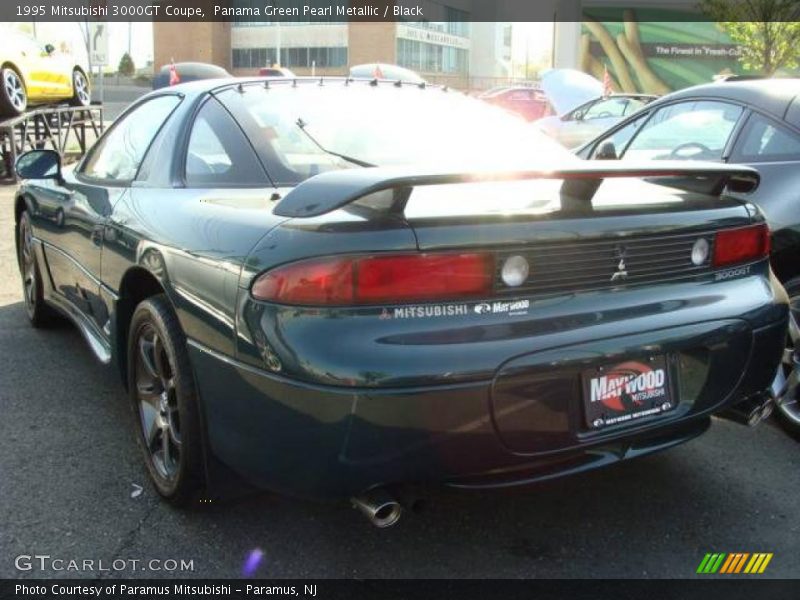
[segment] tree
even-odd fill
[[[795,69],[800,65],[800,4],[795,0],[701,0],[700,8],[707,16],[715,21],[741,49],[739,61],[746,70],[753,71],[771,77],[778,69]]]
[[[121,57],[117,72],[121,75],[129,77],[134,75],[135,71],[135,66],[133,61],[131,57],[127,52]]]

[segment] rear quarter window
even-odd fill
[[[731,161],[748,163],[757,162],[775,162],[800,160],[800,135],[770,119],[762,115],[753,113],[744,127],[731,156]]]

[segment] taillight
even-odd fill
[[[361,257],[336,257],[306,260],[278,267],[260,275],[252,285],[252,295],[256,299],[291,305],[346,305],[421,302],[483,297],[491,294],[493,277],[493,260],[491,255],[479,253],[442,253],[430,254],[379,255]]]
[[[770,251],[770,239],[769,230],[766,224],[757,225],[717,232],[715,236],[713,258],[713,266],[718,267],[753,261],[767,257]]]

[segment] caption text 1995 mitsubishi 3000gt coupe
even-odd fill
[[[262,488],[309,497],[351,497],[380,526],[395,522],[401,510],[393,491],[411,483],[441,482],[465,488],[515,485],[589,469],[674,446],[705,431],[715,413],[759,415],[768,408],[767,390],[780,360],[787,323],[787,296],[770,272],[768,230],[756,205],[730,198],[725,190],[748,191],[759,184],[755,170],[714,164],[582,163],[516,117],[452,91],[424,84],[344,79],[228,79],[190,83],[151,93],[129,108],[75,167],[62,168],[55,154],[37,150],[20,157],[16,215],[18,250],[28,314],[37,327],[57,312],[74,320],[101,361],[116,365],[127,388],[146,465],[157,492],[177,505],[212,483],[218,466]]]

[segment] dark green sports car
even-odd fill
[[[755,422],[769,410],[767,390],[780,360],[787,323],[787,296],[770,272],[768,230],[756,206],[727,196],[728,189],[745,193],[759,184],[752,168],[702,164],[583,163],[512,115],[452,91],[424,84],[344,79],[228,79],[191,83],[153,92],[129,108],[75,167],[62,168],[56,154],[38,150],[20,157],[16,214],[18,249],[28,315],[36,327],[59,312],[75,322],[101,361],[117,367],[127,388],[148,470],[158,492],[174,503],[186,503],[200,490],[227,485],[221,473],[231,472],[260,487],[310,497],[352,497],[377,525],[389,525],[401,514],[397,491],[412,483],[439,482],[466,488],[516,485],[581,471],[671,447],[704,432],[716,412]]]

